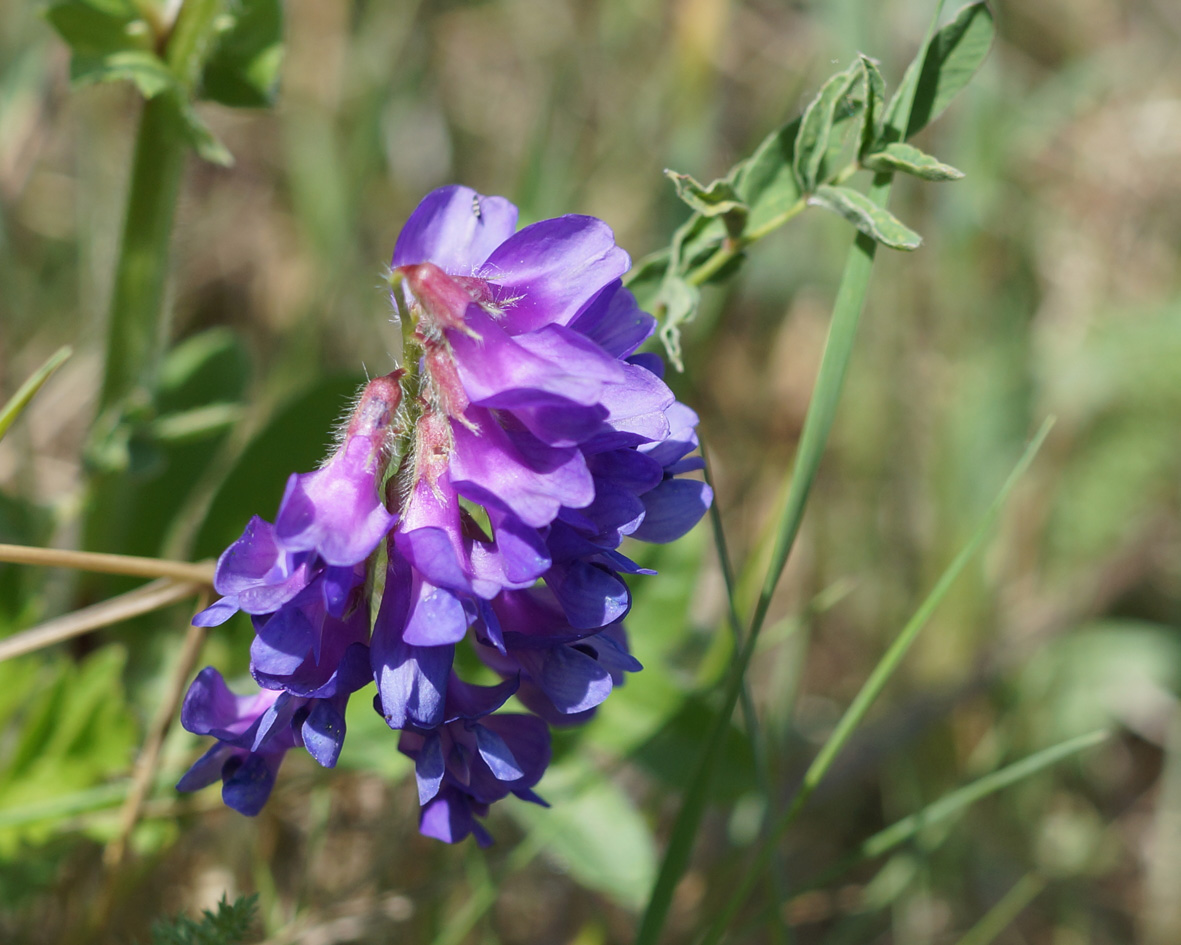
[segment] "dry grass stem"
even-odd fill
[[[20,545],[0,544],[0,562],[56,567],[148,578],[168,578],[212,587],[215,563],[211,561],[196,563],[165,560],[154,558],[47,548]]]
[[[54,619],[0,641],[0,662],[17,657],[72,638],[170,605],[195,596],[203,589],[204,584],[191,581],[177,581],[170,578],[162,578],[130,592]]]

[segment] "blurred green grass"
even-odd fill
[[[926,239],[917,255],[881,253],[834,438],[751,679],[774,783],[785,796],[875,661],[965,538],[1043,415],[1060,420],[987,553],[960,581],[783,851],[786,875],[797,888],[863,838],[976,776],[1094,725],[1116,724],[1120,736],[1107,746],[988,801],[895,854],[783,909],[800,943],[953,942],[1030,873],[1047,884],[997,942],[1066,945],[1181,941],[1176,907],[1181,593],[1181,267],[1179,15],[1160,0],[995,3],[1000,39],[989,64],[919,144],[968,173],[961,184],[897,186],[895,210]],[[140,553],[209,554],[240,528],[244,509],[271,510],[289,470],[311,466],[352,374],[383,369],[394,338],[380,276],[403,220],[428,189],[454,180],[517,200],[527,221],[570,211],[602,215],[635,259],[661,246],[685,214],[661,173],[666,165],[708,181],[805,104],[821,80],[860,50],[878,58],[892,87],[921,37],[930,5],[911,0],[783,4],[731,0],[387,3],[299,0],[289,3],[283,90],[276,112],[205,112],[238,161],[230,170],[190,162],[176,227],[171,303],[175,340],[228,331],[247,415],[219,440],[171,456],[184,487],[158,489],[136,539]],[[416,836],[414,790],[399,777],[389,733],[353,722],[351,770],[326,773],[291,759],[270,808],[255,822],[218,809],[214,794],[178,801],[165,786],[154,793],[131,867],[114,883],[99,867],[99,843],[115,829],[110,806],[0,827],[0,940],[83,941],[87,902],[113,895],[111,935],[144,937],[150,918],[183,907],[208,907],[226,890],[257,890],[272,941],[352,941],[625,942],[693,749],[698,686],[717,676],[726,653],[721,583],[703,526],[687,543],[653,553],[662,576],[637,582],[630,634],[644,666],[585,733],[560,739],[556,774],[541,786],[566,812],[498,811],[491,854],[444,847]],[[0,446],[0,540],[71,543],[80,501],[80,453],[94,409],[106,306],[137,105],[124,88],[67,89],[65,52],[30,3],[0,6],[0,400],[64,342],[77,350]],[[841,222],[809,214],[754,249],[739,279],[708,294],[686,337],[687,373],[670,381],[700,413],[735,559],[758,560],[801,425],[849,232]],[[3,670],[39,695],[5,699],[0,716],[0,791],[34,762],[61,798],[123,783],[186,620],[178,611]],[[668,940],[686,942],[724,901],[763,804],[737,728],[714,810],[675,902]],[[69,606],[70,578],[0,566],[0,632],[12,632]],[[79,721],[86,707],[48,711],[72,675],[106,679],[114,653],[126,653],[125,693],[108,692],[100,738]],[[265,429],[291,452],[221,488],[253,436]],[[204,658],[241,672],[247,627],[213,637]],[[169,737],[164,767],[181,770],[197,746],[182,732]],[[747,918],[750,942],[765,938],[766,890]],[[465,932],[456,918],[471,900],[488,904]],[[298,404],[318,388],[319,418]],[[20,806],[0,792],[0,815]]]

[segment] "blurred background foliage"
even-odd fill
[[[965,539],[1043,416],[1059,421],[985,555],[968,569],[784,846],[778,866],[794,896],[779,908],[798,943],[952,943],[990,913],[1003,943],[1170,945],[1181,935],[1181,313],[1181,12],[1166,0],[997,0],[998,44],[980,76],[918,144],[968,173],[964,183],[932,186],[899,179],[893,209],[926,238],[917,254],[879,253],[865,321],[829,452],[750,679],[762,725],[758,752],[736,724],[692,866],[676,893],[667,940],[689,942],[724,900],[764,814],[754,756],[763,756],[780,805],[880,654]],[[173,337],[150,438],[113,445],[138,488],[109,524],[119,551],[197,559],[217,554],[254,512],[273,512],[288,472],[312,468],[361,372],[385,372],[396,340],[381,279],[400,225],[426,191],[452,181],[513,198],[527,221],[577,210],[606,218],[635,259],[661,247],[687,213],[660,172],[667,166],[710,181],[806,104],[822,80],[864,50],[895,86],[931,14],[926,0],[677,0],[287,1],[280,105],[267,113],[203,106],[201,114],[237,159],[232,169],[189,159],[177,221],[169,296]],[[562,734],[542,790],[552,811],[507,801],[493,814],[494,849],[450,848],[417,836],[414,785],[385,725],[357,698],[339,771],[291,757],[268,808],[254,821],[222,809],[216,790],[179,798],[170,786],[198,749],[195,738],[173,731],[128,862],[117,872],[102,867],[134,761],[188,621],[182,608],[0,666],[0,941],[141,941],[159,914],[210,907],[224,893],[259,892],[260,930],[268,942],[627,943],[711,711],[708,692],[729,656],[721,581],[705,524],[686,540],[647,557],[662,575],[635,582],[632,645],[645,667],[585,731]],[[0,445],[0,541],[77,546],[84,458],[100,380],[104,328],[138,105],[129,87],[68,88],[68,53],[33,3],[0,4],[0,400],[64,342],[77,350]],[[849,227],[812,212],[757,246],[736,281],[705,291],[703,312],[685,333],[686,372],[671,382],[701,415],[729,543],[753,593],[816,370]],[[818,890],[798,893],[861,840],[959,785],[1044,746],[1106,724],[1116,738],[979,805]],[[54,572],[0,565],[0,634],[9,634],[120,586]],[[242,619],[210,635],[202,660],[243,675],[250,628]],[[768,941],[769,885],[743,912],[734,941]],[[217,421],[186,429],[183,411],[214,405]]]

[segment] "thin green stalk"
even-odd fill
[[[854,852],[811,882],[801,892],[822,888],[860,863],[883,856],[909,840],[925,828],[946,820],[986,797],[1005,789],[1057,763],[1099,744],[1111,736],[1107,730],[1096,730],[1049,747],[993,772],[949,793],[918,812],[905,817],[863,841]]]
[[[859,725],[956,579],[982,545],[1012,489],[1028,467],[1049,432],[1053,421],[1048,419],[1031,442],[981,520],[968,542],[940,577],[936,584],[880,660],[807,770],[801,783],[787,809],[764,839],[756,856],[752,859],[744,876],[732,894],[728,903],[703,940],[703,945],[713,945],[720,940],[729,921],[745,901],[773,852],[779,839],[795,821],[828,771],[837,756]]]
[[[740,692],[740,701],[748,739],[754,760],[756,778],[764,804],[764,826],[770,816],[775,796],[765,748],[756,711],[749,687],[744,680]],[[736,650],[741,648],[743,639],[742,622],[738,612],[736,583],[718,504],[715,500],[710,504],[709,513],[713,537],[725,588],[728,608],[727,614]],[[783,899],[786,893],[786,881],[781,863],[775,858],[771,865],[770,878],[777,899]],[[713,489],[713,479],[706,444],[702,439],[703,476],[707,484]],[[773,931],[777,942],[785,940],[788,934],[787,926],[777,912]]]
[[[958,945],[990,945],[1045,888],[1047,883],[1046,879],[1035,871],[1023,876],[960,940]]]
[[[205,61],[206,55],[216,33],[215,22],[227,4],[227,0],[184,0],[169,38],[165,58],[167,63],[179,80],[186,92],[191,92],[195,86]]]
[[[728,622],[733,636],[735,649],[740,650],[743,643],[742,623],[737,608],[736,584],[717,501],[710,504],[709,513],[713,537],[726,592]],[[761,786],[769,803],[771,799],[766,762],[758,736],[758,719],[750,692],[744,681],[740,694],[740,700]],[[707,484],[713,486],[709,462],[703,441],[701,448],[704,465],[704,477]]]

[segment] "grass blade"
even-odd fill
[[[905,842],[925,828],[945,820],[984,798],[1019,782],[1067,758],[1100,744],[1111,735],[1107,730],[1096,730],[1039,751],[953,791],[916,813],[908,816],[872,836],[862,843],[854,853],[821,879],[825,881],[861,861],[881,856]]]
[[[1013,886],[960,940],[958,945],[989,945],[1042,891],[1046,885],[1046,880],[1035,871],[1026,875]]]
[[[1048,418],[1029,444],[967,543],[940,577],[935,586],[877,664],[809,768],[794,800],[776,828],[777,834],[785,828],[808,799],[899,665],[913,643],[964,568],[982,545],[1010,493],[1030,464],[1046,438],[1054,422]]]
[[[969,539],[880,660],[805,773],[803,780],[787,809],[769,833],[727,905],[704,939],[708,945],[719,941],[728,922],[741,906],[770,857],[777,841],[792,824],[899,665],[913,643],[964,568],[982,545],[1011,491],[1028,467],[1047,436],[1054,421],[1047,420],[1030,443]]]
[[[73,353],[71,346],[64,346],[56,351],[16,392],[0,410],[0,439],[2,439],[9,428],[48,379]]]

